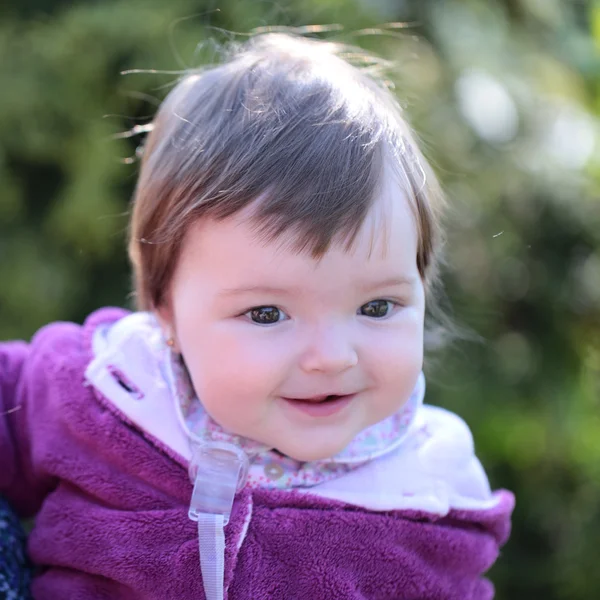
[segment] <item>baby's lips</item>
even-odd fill
[[[323,394],[319,395],[303,397],[284,397],[284,399],[298,402],[317,403],[322,402],[326,400],[331,400],[341,398],[341,397],[350,395],[352,394]]]

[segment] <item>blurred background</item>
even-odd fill
[[[219,59],[219,45],[261,26],[336,24],[326,36],[363,46],[393,61],[396,92],[448,194],[452,208],[448,220],[446,291],[455,321],[480,339],[456,344],[441,354],[428,375],[429,401],[459,412],[473,428],[477,449],[495,487],[510,487],[517,497],[513,536],[491,574],[500,600],[587,600],[600,597],[600,344],[600,5],[582,0],[265,0],[103,0],[10,0],[0,6],[0,339],[29,336],[46,322],[57,319],[82,320],[91,310],[106,304],[130,306],[130,279],[125,251],[128,205],[137,176],[136,148],[143,139],[134,134],[147,123],[181,70]],[[122,74],[133,69],[161,71]]]

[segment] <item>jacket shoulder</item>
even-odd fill
[[[92,354],[92,338],[97,327],[103,324],[115,322],[129,313],[123,309],[108,307],[94,311],[86,318],[82,324],[66,321],[56,321],[42,327],[33,336],[30,343],[30,350],[32,358],[51,357],[56,360],[74,352],[83,354],[91,358]]]

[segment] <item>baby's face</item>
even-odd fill
[[[211,417],[228,431],[262,442],[300,461],[327,458],[339,452],[362,430],[390,416],[407,402],[423,364],[424,289],[416,266],[417,234],[412,214],[404,197],[385,190],[362,228],[353,252],[334,245],[320,261],[285,248],[282,244],[259,241],[243,213],[221,222],[202,220],[189,231],[170,291],[170,307],[161,312],[162,319],[171,326],[178,348],[183,355],[197,393]]]

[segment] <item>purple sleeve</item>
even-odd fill
[[[30,424],[33,407],[30,400],[32,396],[27,383],[31,350],[31,346],[23,342],[0,343],[0,494],[8,499],[21,517],[32,516],[38,509],[49,486],[48,478],[36,472],[31,450],[32,440]]]

